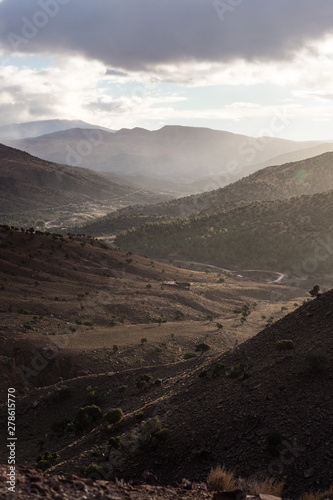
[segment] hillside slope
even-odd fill
[[[231,210],[189,219],[178,219],[171,221],[148,223],[135,230],[130,230],[118,235],[115,241],[123,249],[157,258],[174,258],[199,261],[234,269],[266,269],[275,270],[303,278],[320,274],[333,272],[332,244],[333,232],[333,191],[306,196],[296,197],[285,200],[258,202]]]
[[[315,157],[301,161],[268,167],[223,188],[210,192],[152,205],[129,207],[108,215],[101,219],[88,225],[83,229],[90,234],[106,234],[141,226],[144,222],[148,222],[172,219],[178,217],[190,217],[199,215],[210,214],[239,207],[257,201],[267,201],[291,198],[295,196],[308,195],[333,190],[333,153],[326,153]]]
[[[0,144],[0,211],[3,216],[13,214],[13,219],[22,220],[28,211],[41,211],[40,218],[44,219],[43,212],[53,215],[54,209],[59,209],[69,205],[74,212],[81,203],[102,204],[115,208],[140,201],[144,203],[165,198],[165,196],[152,193],[146,190],[115,183],[101,175],[86,169],[71,167],[45,161],[18,150]]]

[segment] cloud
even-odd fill
[[[120,71],[112,69],[107,69],[105,73],[108,76],[119,76],[124,77],[128,76],[127,73]]]
[[[9,53],[18,52],[40,54],[78,55],[102,62],[113,71],[152,71],[156,66],[192,62],[226,63],[235,60],[255,61],[290,60],[303,48],[333,33],[333,2],[325,0],[237,0],[104,0],[14,0],[1,0],[0,5],[0,46]]]

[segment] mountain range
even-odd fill
[[[97,127],[81,120],[69,120],[51,119],[49,120],[43,120],[21,123],[4,125],[0,127],[0,141],[4,142],[10,140],[16,140],[39,136],[73,128],[89,129],[96,128],[110,132],[113,130],[103,127]]]
[[[49,161],[83,167],[102,172],[111,172],[127,176],[136,182],[135,177],[153,179],[159,189],[164,188],[165,183],[177,186],[178,193],[196,193],[222,187],[268,165],[277,164],[276,157],[282,154],[286,161],[298,159],[332,150],[333,144],[323,144],[317,141],[297,142],[271,137],[263,137],[255,138],[212,129],[175,126],[165,126],[159,130],[151,131],[140,128],[122,129],[114,133],[95,129],[73,128],[35,137],[14,141],[6,141],[7,144]]]

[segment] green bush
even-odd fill
[[[138,377],[137,381],[143,381],[148,382],[152,379],[152,375],[150,374],[143,374]]]
[[[162,384],[162,379],[157,379],[154,381],[154,385],[157,386],[161,386]]]
[[[108,424],[113,425],[119,423],[124,417],[124,415],[122,409],[118,408],[112,408],[104,415],[104,419]]]
[[[82,468],[82,475],[86,478],[92,479],[93,481],[98,480],[106,480],[108,475],[109,471],[108,467],[104,467],[94,463]]]
[[[51,453],[48,451],[44,453],[44,454],[37,457],[36,466],[37,469],[40,469],[44,471],[49,468],[57,462],[59,461],[60,457],[58,453]]]
[[[103,400],[104,399],[100,389],[93,389],[89,387],[88,390],[89,391],[87,395],[86,402],[87,405],[99,405]]]
[[[295,346],[292,340],[281,340],[276,342],[276,349],[280,351],[291,350],[295,349]]]
[[[84,431],[89,430],[103,418],[103,415],[101,410],[98,406],[94,405],[90,405],[85,407],[81,407],[77,412],[74,422],[75,429],[78,431]]]
[[[65,386],[61,386],[46,394],[48,395],[45,396],[46,401],[51,402],[56,402],[61,401],[67,399],[71,396],[71,391],[69,387]]]
[[[127,388],[127,385],[122,385],[118,387],[118,391],[119,393],[123,393],[126,392]]]
[[[146,421],[141,427],[140,432],[137,437],[138,443],[139,448],[143,450],[148,450],[156,446],[158,442],[166,441],[169,437],[169,433],[168,429],[162,427],[162,425],[158,417],[153,417]]]
[[[170,433],[168,429],[166,428],[162,428],[162,429],[158,431],[154,434],[158,441],[164,442],[165,441],[169,439],[170,435]]]
[[[144,416],[144,412],[142,411],[141,411],[135,414],[135,416],[136,420],[140,421],[143,420]]]

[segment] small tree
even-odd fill
[[[109,424],[114,425],[120,422],[124,417],[124,415],[122,409],[118,408],[111,408],[104,416],[104,420]]]
[[[143,338],[141,339],[141,343],[143,346],[146,342],[147,344],[147,338]]]
[[[212,348],[206,343],[201,343],[197,345],[196,344],[195,350],[196,352],[200,352],[201,354],[205,352],[206,352]]]
[[[321,294],[319,294],[320,287],[317,285],[315,285],[312,290],[309,291],[310,295],[313,297],[317,297]]]
[[[91,406],[82,407],[78,410],[75,418],[74,423],[75,428],[79,431],[81,430],[85,431],[91,429],[96,423],[102,419],[103,415],[101,410],[98,406],[94,405],[89,405]]]

